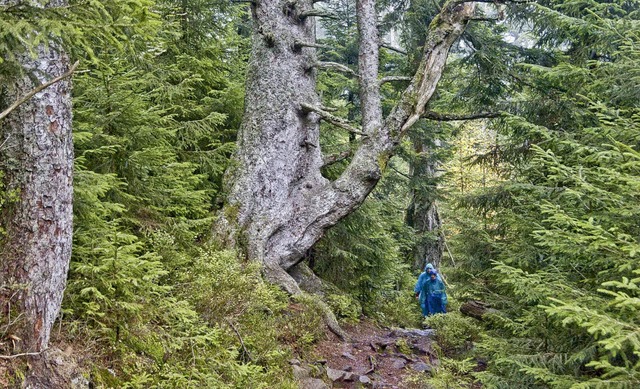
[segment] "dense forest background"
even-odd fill
[[[426,258],[440,266],[448,283],[450,313],[426,319],[426,324],[436,329],[442,363],[433,376],[418,378],[417,387],[470,387],[474,382],[492,388],[633,388],[640,384],[640,2],[629,0],[503,1],[484,5],[450,52],[446,70],[427,114],[407,134],[376,187],[360,208],[332,228],[304,257],[308,266],[330,286],[321,295],[305,294],[293,297],[262,279],[260,264],[244,260],[240,250],[221,246],[215,238],[216,214],[225,198],[224,174],[229,166],[243,112],[245,72],[250,53],[250,20],[248,3],[211,0],[73,0],[59,8],[41,7],[38,2],[0,1],[0,79],[3,85],[20,73],[20,57],[31,56],[48,41],[62,45],[79,66],[73,76],[73,140],[74,144],[73,251],[62,308],[52,332],[52,346],[70,348],[96,387],[297,388],[288,363],[292,357],[305,357],[323,336],[324,300],[343,324],[372,319],[381,325],[418,327],[423,324],[412,288]],[[315,5],[331,17],[319,18],[318,58],[336,65],[318,73],[318,91],[332,114],[357,123],[361,114],[357,85],[350,73],[357,69],[358,48],[355,0],[333,0]],[[427,0],[379,2],[381,32],[393,50],[381,50],[380,71],[388,80],[382,86],[384,112],[389,111],[418,65],[426,30],[444,2]],[[335,178],[344,170],[358,141],[356,136],[323,121],[320,144],[330,159],[322,173]],[[5,309],[0,317],[0,350],[10,355],[20,320]],[[474,299],[491,308],[478,320],[459,313],[460,305]],[[0,180],[0,205],[7,210],[20,194]],[[17,385],[27,365],[18,360],[1,381]],[[2,108],[9,106],[3,86]],[[0,152],[8,132],[3,126]]]

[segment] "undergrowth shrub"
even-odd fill
[[[181,260],[190,260],[189,266],[173,271],[172,278],[183,281],[174,287],[138,288],[135,295],[124,295],[124,304],[114,306],[93,304],[92,316],[79,315],[72,307],[66,307],[70,317],[63,323],[66,330],[65,342],[87,344],[85,351],[92,354],[92,380],[96,387],[113,388],[296,388],[293,377],[287,373],[294,343],[313,343],[319,337],[321,316],[313,312],[313,307],[296,301],[299,310],[291,312],[288,295],[261,279],[258,265],[241,263],[233,252],[199,250],[199,254],[190,258],[182,256]],[[107,313],[99,313],[103,306],[115,311],[124,307],[134,310],[133,314],[119,315],[123,320],[110,332],[104,332],[105,324],[99,322]],[[68,304],[77,304],[80,300],[69,300]],[[154,278],[148,281],[158,284],[158,279]],[[83,302],[91,302],[89,294]]]
[[[354,324],[358,322],[362,314],[362,306],[356,299],[346,294],[331,294],[327,296],[327,302],[338,319],[350,324]]]
[[[414,296],[413,289],[407,287],[403,290],[393,291],[385,294],[383,299],[377,303],[377,311],[372,315],[380,324],[390,326],[398,326],[406,328],[419,328],[422,320],[421,310],[418,301]]]
[[[437,314],[426,318],[424,323],[435,330],[435,340],[444,352],[449,355],[453,353],[461,353],[470,349],[472,342],[477,341],[479,337],[480,329],[474,321],[474,319],[469,318],[456,311],[445,314]]]

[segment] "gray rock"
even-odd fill
[[[359,379],[359,375],[354,373],[348,372],[346,372],[342,380],[346,382],[351,382],[356,381]]]
[[[331,389],[329,388],[331,387],[321,380],[316,378],[307,378],[299,383],[299,388],[302,389]]]
[[[433,337],[435,334],[435,330],[431,329],[417,329],[413,328],[409,329],[403,329],[399,328],[393,330],[390,334],[390,336],[397,337],[406,337],[410,336],[427,337]]]
[[[393,356],[399,358],[403,359],[408,362],[414,362],[416,361],[412,358],[404,354],[400,353],[394,353]]]
[[[431,366],[423,362],[419,362],[412,364],[411,367],[414,371],[420,372],[424,372],[431,373],[433,369]]]
[[[289,360],[289,362],[291,365],[295,365],[300,366],[301,362],[297,359],[294,358],[294,359]]]
[[[356,358],[351,354],[347,352],[344,352],[342,355],[342,357],[346,358],[352,361],[356,361]]]
[[[327,367],[327,375],[330,380],[334,382],[338,381],[343,379],[347,373],[347,372],[340,370],[334,369]]]
[[[310,369],[297,365],[293,365],[292,368],[294,377],[298,380],[302,380],[310,377]]]
[[[401,359],[392,359],[392,367],[395,369],[403,369],[406,365],[407,362],[405,360]]]
[[[369,385],[372,384],[372,381],[368,376],[364,375],[362,376],[360,376],[358,381],[363,384],[365,385]]]
[[[433,350],[430,344],[429,344],[425,342],[417,341],[419,342],[412,342],[410,345],[411,349],[412,349],[424,355],[429,355],[433,354]]]
[[[91,387],[90,384],[89,380],[83,376],[78,376],[71,379],[71,389],[87,389]]]

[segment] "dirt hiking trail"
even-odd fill
[[[416,329],[382,328],[368,322],[362,322],[357,325],[344,327],[350,338],[346,341],[340,341],[335,335],[319,343],[314,350],[315,360],[303,362],[295,359],[291,361],[294,374],[300,383],[300,389],[353,388],[399,389],[410,387],[406,380],[410,375],[430,374],[439,362],[432,347],[434,331],[430,329]]]

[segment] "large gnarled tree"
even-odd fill
[[[474,14],[475,4],[468,2],[448,1],[430,25],[419,68],[393,110],[383,118],[378,61],[381,40],[378,33],[375,0],[357,0],[359,45],[358,78],[362,111],[361,128],[357,128],[323,109],[316,88],[316,69],[331,65],[316,61],[313,0],[257,0],[252,4],[253,26],[253,51],[247,80],[245,113],[233,166],[227,177],[229,185],[224,215],[227,237],[243,247],[249,259],[262,262],[266,277],[295,295],[301,289],[289,273],[301,260],[304,254],[328,229],[359,206],[376,185],[387,162],[408,129],[421,118],[442,74],[450,48],[459,37]],[[319,143],[319,123],[321,119],[360,135],[360,144],[347,167],[338,179],[331,181],[322,176],[323,157]]]

